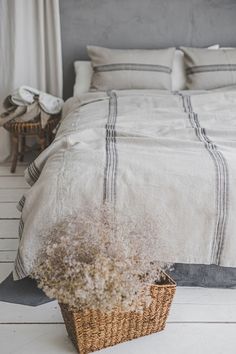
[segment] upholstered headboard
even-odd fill
[[[224,46],[236,46],[236,0],[60,0],[64,78],[64,97],[67,98],[72,95],[74,80],[73,60],[79,59],[86,59],[86,44],[92,44],[117,48],[156,48],[185,45],[192,46],[205,46],[218,43]]]

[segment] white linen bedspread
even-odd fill
[[[148,211],[157,221],[157,232],[162,246],[157,247],[156,251],[160,260],[177,263],[217,264],[223,266],[236,267],[236,89],[222,91],[169,93],[165,91],[145,90],[114,91],[106,93],[90,93],[77,98],[70,99],[65,105],[64,116],[55,140],[35,161],[26,171],[25,176],[32,187],[27,191],[19,204],[22,214],[20,229],[21,240],[15,265],[14,279],[22,278],[31,272],[37,252],[43,245],[40,235],[43,228],[51,226],[65,216],[86,206],[101,205],[105,200],[114,203],[117,209],[136,211],[136,209]],[[168,249],[168,257],[164,251],[164,247]]]

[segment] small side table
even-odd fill
[[[40,150],[43,151],[52,141],[54,137],[53,131],[56,127],[60,120],[60,115],[55,115],[50,117],[44,129],[42,129],[40,121],[18,122],[10,121],[5,124],[4,128],[9,131],[11,135],[12,153],[13,158],[10,173],[14,173],[16,169],[18,157],[20,161],[23,161],[26,148],[26,137],[35,137],[39,140]]]

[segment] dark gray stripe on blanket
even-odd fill
[[[21,279],[27,276],[27,274],[24,268],[22,259],[20,254],[20,250],[19,245],[17,255],[14,264],[14,272],[18,279]],[[24,224],[22,216],[21,216],[18,228],[18,234],[20,241],[22,238],[23,230],[24,228]],[[18,209],[22,212],[24,207],[25,201],[26,199],[24,195],[19,202],[18,205]]]
[[[140,71],[159,72],[164,73],[171,74],[172,70],[170,67],[165,66],[161,65],[149,64],[141,64],[127,63],[123,63],[117,64],[119,63],[115,64],[111,64],[95,66],[93,69],[95,73],[100,72],[104,72],[121,71],[125,70],[132,71]]]
[[[24,268],[22,259],[20,253],[19,248],[18,251],[15,261],[14,267],[14,271],[18,279],[21,279],[27,276],[28,275]]]
[[[191,125],[195,130],[196,135],[201,142],[203,142],[214,163],[216,171],[216,186],[217,214],[214,240],[212,248],[212,262],[216,264],[220,264],[220,259],[223,248],[225,235],[227,218],[228,212],[228,169],[226,160],[223,155],[219,150],[217,146],[210,140],[206,133],[205,129],[201,127],[197,114],[193,112],[190,96],[185,96],[180,94],[182,98],[184,110],[188,115]]]
[[[225,72],[230,71],[228,72],[235,71],[236,71],[236,64],[213,64],[211,65],[193,66],[194,67],[187,68],[186,72],[187,74],[188,75],[200,73],[207,72]]]
[[[29,166],[27,170],[30,178],[30,182],[29,180],[30,185],[33,185],[38,179],[40,175],[40,172],[35,163],[36,162],[32,162]]]
[[[23,232],[24,226],[24,224],[22,216],[21,216],[19,224],[18,233],[20,241],[21,240]]]
[[[109,110],[107,122],[105,126],[106,132],[106,143],[105,141],[106,149],[106,159],[104,173],[104,182],[103,201],[106,202],[115,203],[116,199],[116,183],[117,167],[118,159],[116,143],[116,132],[117,106],[117,94],[111,91],[108,91],[107,94],[109,97]]]
[[[18,279],[21,279],[27,276],[27,273],[24,268],[22,259],[20,254],[20,250],[18,247],[18,250],[16,258],[14,264],[14,271]],[[19,224],[18,233],[20,241],[21,240],[23,232],[24,227],[24,223],[22,217],[23,216],[21,216]]]
[[[22,197],[18,203],[17,205],[17,209],[21,212],[22,212],[25,202],[26,198],[25,200],[25,196],[22,196]]]

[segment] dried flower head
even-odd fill
[[[157,260],[155,254],[155,250],[158,246],[157,227],[156,222],[147,215],[133,216],[121,213],[114,213],[114,209],[107,204],[103,207],[78,211],[75,215],[71,215],[66,217],[52,228],[42,234],[44,241],[44,246],[39,253],[31,276],[37,280],[39,285],[49,297],[55,298],[60,302],[68,305],[74,309],[83,309],[88,308],[109,311],[117,307],[127,310],[139,310],[150,301],[149,291],[145,292],[145,284],[152,283],[160,278],[160,270],[169,266]],[[140,302],[140,295],[143,300]]]

